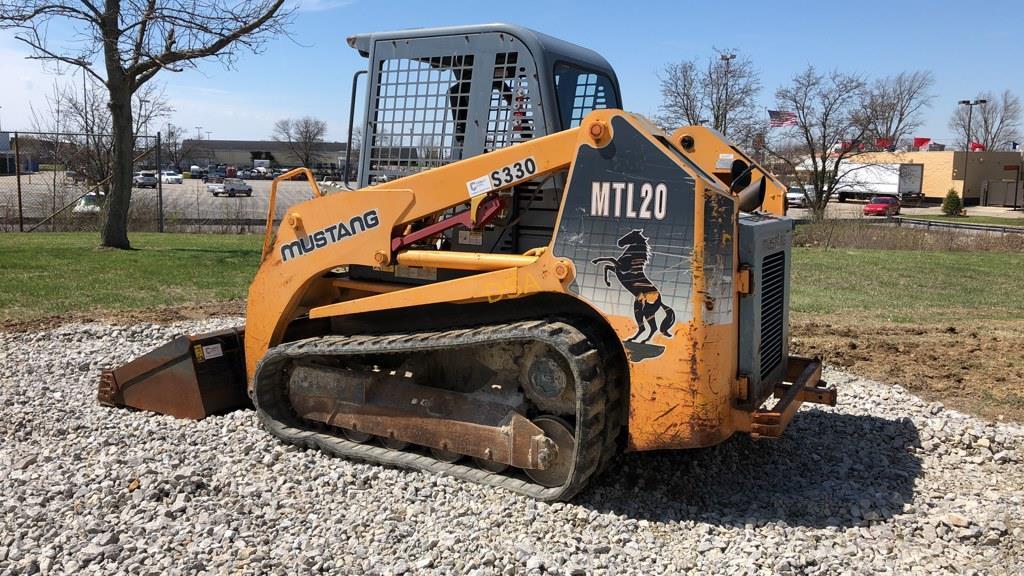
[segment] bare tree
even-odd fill
[[[168,122],[162,134],[162,158],[165,163],[180,169],[183,161],[193,153],[191,144],[186,144],[186,140],[191,143],[192,141],[186,139],[187,133],[185,128],[169,123]]]
[[[32,48],[34,57],[60,67],[64,65],[79,67],[105,85],[112,119],[113,147],[113,184],[101,233],[101,245],[124,249],[131,248],[126,231],[132,184],[132,163],[135,147],[132,96],[161,70],[179,71],[196,66],[203,59],[216,58],[229,67],[240,50],[259,51],[269,37],[284,32],[291,19],[292,10],[283,8],[284,0],[145,0],[105,0],[101,6],[90,1],[74,2],[67,0],[4,0],[0,5],[0,29],[15,30],[15,38]],[[60,37],[52,39],[47,36],[51,26],[61,31]]]
[[[271,139],[285,144],[291,153],[298,158],[303,166],[311,168],[315,160],[319,158],[321,148],[327,129],[327,125],[325,121],[308,116],[297,119],[283,119],[275,122]]]
[[[765,143],[765,151],[788,166],[796,175],[807,174],[802,178],[803,184],[812,184],[815,191],[808,199],[814,218],[823,218],[830,196],[843,185],[843,178],[860,167],[849,161],[863,152],[863,143],[870,127],[864,113],[868,96],[865,82],[861,77],[836,71],[826,74],[819,73],[813,66],[809,66],[776,92],[776,102],[780,109],[793,112],[796,116],[796,124],[773,132]]]
[[[656,120],[663,128],[672,129],[684,125],[699,125],[706,121],[706,100],[702,84],[703,73],[698,70],[695,60],[667,64],[659,77],[661,85],[662,103],[659,108],[660,113]]]
[[[931,91],[934,85],[933,75],[928,71],[913,71],[875,80],[870,87],[866,103],[866,119],[868,123],[868,138],[888,140],[893,147],[910,136],[922,123],[921,112],[930,105],[933,98]]]
[[[750,58],[745,56],[737,56],[734,52],[717,50],[702,67],[696,59],[668,64],[659,76],[663,100],[657,122],[667,129],[674,129],[680,125],[707,124],[737,142],[749,143],[754,136],[759,123],[755,100],[761,88],[759,75]]]
[[[986,104],[974,106],[969,135],[967,130],[968,120],[968,111],[966,106],[958,106],[950,118],[949,127],[956,135],[958,146],[966,150],[971,142],[981,143],[989,150],[997,149],[1012,141],[1018,141],[1022,135],[1022,106],[1019,97],[1006,89],[999,97],[990,92],[981,93],[975,98],[987,100]]]
[[[105,181],[113,174],[114,150],[114,140],[111,133],[113,123],[105,87],[93,79],[80,88],[72,85],[55,88],[53,94],[46,98],[45,107],[41,109],[32,108],[32,124],[35,131],[53,133],[52,142],[54,157],[62,156],[61,162],[78,177],[94,183]],[[170,115],[173,111],[165,96],[162,87],[156,84],[146,84],[133,95],[133,107],[142,113],[134,116],[135,121],[134,138],[138,138],[146,127]],[[151,146],[154,140],[139,142],[140,147]],[[109,193],[111,186],[109,182],[102,189]]]

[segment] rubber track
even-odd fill
[[[593,343],[578,329],[563,321],[534,320],[457,330],[384,335],[331,335],[285,343],[269,350],[256,368],[253,396],[259,418],[270,433],[288,443],[321,450],[333,455],[375,463],[450,475],[463,480],[502,488],[543,501],[568,500],[607,464],[618,450],[618,434],[621,423],[621,391],[615,389],[609,399],[609,389],[616,385],[606,386],[606,367]],[[373,444],[358,444],[314,427],[294,414],[287,399],[285,368],[293,361],[304,358],[418,352],[482,345],[510,341],[542,341],[564,356],[572,370],[576,386],[576,460],[568,481],[560,487],[545,487],[520,478],[459,464],[447,463],[418,452],[398,451]],[[612,415],[606,420],[606,407],[612,407]]]

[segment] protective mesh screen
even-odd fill
[[[372,177],[392,179],[448,163],[462,158],[468,115],[473,62],[473,55],[455,55],[416,60],[408,59],[388,59],[380,62],[377,93],[374,105],[375,113],[370,123],[372,138],[369,169]]]
[[[525,67],[518,65],[518,52],[503,52],[495,55],[492,88],[489,106],[487,128],[485,139],[485,150],[489,151],[501,148],[533,138],[534,132],[533,110],[530,97],[530,87]]]

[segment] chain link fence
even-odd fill
[[[0,142],[0,231],[98,231],[102,221],[106,195],[109,191],[112,160],[112,137],[108,134],[87,134],[40,132],[12,132],[5,146]],[[152,232],[257,233],[264,231],[271,180],[245,180],[216,195],[211,183],[170,168],[162,171],[161,140],[159,135],[138,137],[133,168],[133,189],[129,214],[129,230]],[[310,189],[306,181],[281,182],[275,208],[275,220],[279,221],[291,205],[310,198]]]
[[[110,178],[113,156],[113,140],[111,135],[58,132],[13,132],[4,146],[5,161],[0,166],[0,231],[28,231],[33,230],[62,231],[98,230],[100,217],[110,185]],[[156,175],[159,163],[159,136],[140,136],[137,141],[133,174],[147,170]],[[139,195],[140,206],[147,203],[144,193]],[[152,182],[158,183],[157,177],[151,177]]]

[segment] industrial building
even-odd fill
[[[0,175],[5,174],[13,174],[16,169],[15,153],[11,150],[10,136],[10,132],[0,132]]]
[[[192,165],[204,166],[215,165],[232,165],[240,167],[253,167],[253,160],[269,160],[272,166],[288,168],[301,166],[303,161],[293,153],[288,143],[275,141],[261,141],[239,140],[186,139],[181,142],[182,159],[180,168],[186,170]],[[325,168],[338,169],[345,162],[346,144],[341,142],[321,142],[315,144],[316,161],[311,168]]]

